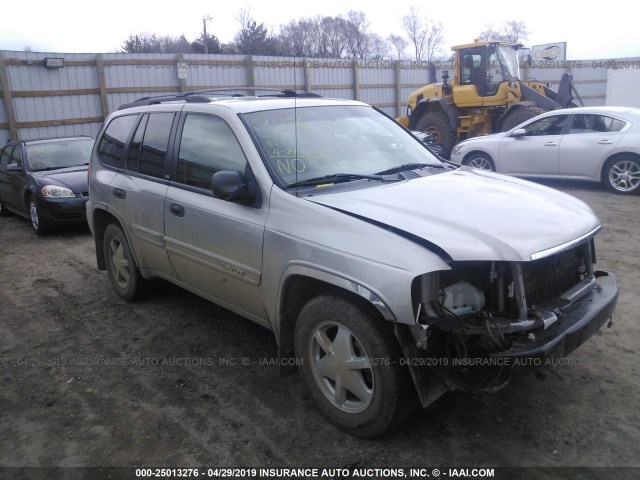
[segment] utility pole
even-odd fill
[[[207,28],[206,26],[207,22],[212,20],[212,17],[208,15],[204,16],[203,17],[203,34],[204,46],[205,54],[209,53],[208,45],[208,41]]]

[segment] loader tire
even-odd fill
[[[449,158],[453,146],[456,142],[456,135],[452,128],[446,115],[442,112],[427,112],[418,122],[416,126],[416,130],[423,132],[431,133],[434,137],[435,143],[442,145],[442,156],[447,159]]]
[[[501,131],[504,132],[508,131],[522,123],[534,117],[546,112],[547,111],[539,107],[535,107],[531,106],[527,107],[521,107],[509,113],[502,123]]]

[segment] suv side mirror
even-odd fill
[[[236,171],[217,171],[212,177],[211,183],[214,196],[228,201],[250,201],[252,196],[249,192],[249,186],[243,177],[242,174]]]
[[[511,135],[513,137],[521,137],[526,135],[527,133],[527,132],[523,127],[512,132]]]
[[[6,171],[11,171],[13,172],[22,171],[22,167],[19,165],[15,163],[11,163],[6,166]]]

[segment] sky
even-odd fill
[[[414,0],[373,1],[369,0],[323,0],[319,2],[270,0],[221,1],[217,0],[183,0],[168,8],[169,3],[114,0],[96,3],[72,0],[22,1],[8,0],[2,7],[3,26],[0,30],[0,50],[26,50],[53,53],[107,53],[118,52],[130,34],[143,33],[174,36],[184,35],[192,41],[202,33],[203,17],[212,17],[207,26],[208,32],[217,36],[222,43],[231,42],[238,28],[237,17],[241,9],[248,9],[254,19],[276,34],[280,25],[305,17],[346,15],[349,10],[364,11],[370,23],[371,31],[385,38],[391,34],[402,34],[401,20],[414,5],[427,19],[443,23],[445,31],[444,51],[448,56],[450,46],[469,43],[491,25],[497,28],[507,20],[524,21],[530,33],[525,46],[563,42],[567,42],[567,59],[576,60],[640,57],[640,31],[636,15],[623,8],[607,8],[606,4],[562,2],[474,1],[470,0],[422,2]]]

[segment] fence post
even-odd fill
[[[255,85],[254,68],[253,59],[253,55],[248,55],[246,58],[246,63],[247,73],[246,71],[247,78],[247,82],[248,86],[254,87]]]
[[[396,117],[400,117],[402,114],[402,110],[403,100],[401,97],[401,76],[400,61],[396,59],[395,66],[395,93],[396,113]]]
[[[305,87],[305,92],[310,93],[312,88],[311,81],[311,73],[309,67],[309,63],[305,57],[303,60],[304,77]],[[294,67],[294,85],[295,83],[295,65]],[[295,64],[295,58],[294,60],[294,66]]]
[[[2,85],[2,91],[9,130],[10,138],[14,140],[18,140],[18,133],[14,107],[11,87],[9,82],[4,55],[0,52],[0,82]]]
[[[106,81],[103,54],[96,54],[96,64],[99,87],[99,91],[101,102],[101,108],[103,120],[110,114],[109,110],[107,94]]]
[[[359,73],[359,69],[358,60],[354,58],[353,61],[353,87],[354,99],[356,100],[360,100],[360,88]]]
[[[185,63],[183,54],[177,54],[176,63],[176,68],[178,69],[179,89],[180,93],[185,92],[186,88],[186,84],[187,80],[184,76],[180,74],[180,69],[185,67]],[[185,68],[185,71],[188,72],[188,69]]]

